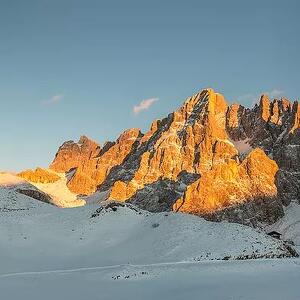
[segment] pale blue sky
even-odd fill
[[[162,117],[175,110],[186,97],[205,87],[211,87],[224,94],[229,102],[240,100],[244,105],[250,105],[261,92],[271,92],[275,95],[283,94],[294,101],[299,95],[300,1],[260,1],[228,1],[124,0],[117,1],[65,0],[0,0],[0,130],[1,134],[0,157],[0,169],[18,170],[38,166],[48,166],[58,147],[64,140],[77,139],[83,133],[100,142],[115,139],[125,128],[138,127],[145,131],[153,119]],[[152,106],[134,115],[133,108],[143,100],[154,98]]]

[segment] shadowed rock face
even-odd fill
[[[126,201],[133,204],[143,209],[152,212],[157,212],[168,211],[172,210],[174,204],[184,193],[186,189],[186,186],[192,183],[198,179],[201,175],[188,173],[184,171],[178,175],[176,182],[169,179],[162,179],[158,180],[153,183],[147,185],[143,188],[137,191],[132,197]]]
[[[47,203],[51,204],[51,197],[45,193],[39,190],[35,189],[34,189],[18,188],[20,189],[16,189],[16,192],[20,193],[37,200]]]
[[[298,102],[292,104],[286,99],[270,101],[266,95],[262,96],[258,105],[251,110],[235,103],[229,107],[223,96],[210,89],[206,89],[185,100],[180,108],[164,119],[154,121],[149,131],[144,135],[137,129],[126,130],[115,142],[106,143],[103,148],[86,138],[78,143],[68,142],[61,147],[50,167],[56,171],[66,172],[75,168],[68,183],[69,189],[78,194],[89,194],[97,190],[108,191],[108,200],[128,201],[146,210],[155,211],[172,210],[208,216],[217,220],[224,218],[233,221],[251,220],[251,224],[262,222],[272,223],[282,216],[282,203],[287,204],[293,199],[299,199],[300,142],[299,129],[300,111]],[[244,212],[237,214],[235,208],[240,208]]]
[[[249,145],[253,148],[259,147],[263,149],[269,156],[275,160],[279,167],[276,177],[276,184],[278,191],[278,195],[282,202],[287,206],[293,200],[300,200],[300,194],[300,107],[298,102],[291,103],[283,97],[280,101],[276,99],[271,102],[268,97],[263,95],[260,100],[260,104],[251,109],[246,109],[242,106],[237,104],[230,105],[227,115],[227,129],[229,136],[233,141],[246,140]]]
[[[205,214],[198,214],[206,219],[212,221],[224,221],[235,222],[254,227],[258,227],[261,224],[271,224],[275,223],[278,219],[284,216],[283,206],[278,198],[266,197],[261,198],[257,197],[249,201],[224,208],[210,213]]]

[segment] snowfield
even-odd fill
[[[59,207],[65,208],[72,207],[76,207],[85,205],[87,203],[82,199],[78,199],[76,194],[72,193],[68,188],[67,186],[67,182],[68,178],[65,174],[57,173],[47,169],[48,172],[52,172],[59,176],[61,178],[56,182],[47,184],[30,182],[30,184],[34,185],[35,187],[51,196],[53,204]]]
[[[296,258],[266,259],[265,257],[284,256],[289,253],[282,243],[253,228],[231,223],[214,223],[195,216],[176,213],[162,213],[154,214],[138,210],[133,207],[112,206],[101,210],[97,204],[92,204],[81,207],[61,209],[38,201],[18,193],[10,187],[1,187],[0,192],[0,279],[1,299],[165,299],[300,299],[300,288],[298,283],[300,276],[300,260]],[[255,256],[263,259],[235,260]]]
[[[118,266],[114,268],[79,270],[56,273],[48,273],[26,274],[8,277],[0,279],[1,294],[4,299],[31,299],[58,300],[71,299],[75,300],[92,299],[121,299],[125,300],[140,299],[151,300],[156,299],[169,300],[202,299],[209,300],[213,299],[224,300],[240,299],[245,300],[269,299],[280,300],[299,300],[299,262],[278,260],[269,260],[265,261],[255,260],[251,261],[215,262],[192,264],[177,264],[165,266],[143,266],[139,267],[131,266]],[[111,279],[117,277],[121,274],[120,279]]]

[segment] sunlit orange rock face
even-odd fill
[[[299,130],[300,126],[300,104],[297,102],[295,102],[292,109],[293,114],[292,127],[290,130],[291,133],[293,133],[298,130]]]
[[[50,170],[51,169],[57,172],[68,172],[73,169],[77,168],[82,165],[83,165],[99,155],[100,150],[100,146],[95,142],[91,140],[85,136],[82,136],[77,144],[72,141],[68,141],[63,144],[59,149],[54,160],[50,166]]]
[[[275,183],[275,176],[278,169],[277,163],[268,158],[263,151],[259,149],[255,149],[245,158],[243,162],[239,163],[232,159],[229,159],[225,162],[214,165],[210,171],[203,173],[200,179],[188,186],[184,196],[174,203],[173,209],[177,211],[198,214],[202,214],[214,212],[228,206],[232,206],[258,198],[271,197],[277,197],[277,189]]]
[[[263,121],[267,122],[270,116],[270,101],[267,95],[262,95],[260,101],[259,110],[261,118]]]
[[[109,142],[101,149],[99,145],[85,137],[81,138],[78,143],[74,143],[73,141],[65,143],[59,150],[50,168],[58,172],[67,172],[73,169],[74,172],[68,182],[68,186],[71,191],[78,194],[90,194],[96,191],[97,186],[101,184],[111,169],[115,166],[121,164],[131,150],[134,144],[139,138],[141,133],[139,129],[130,129],[121,134],[117,141],[113,143]]]
[[[54,173],[53,173],[41,168],[37,168],[34,170],[26,170],[17,174],[20,177],[28,181],[36,183],[53,183],[59,180],[60,178],[59,176]]]
[[[67,142],[60,148],[51,166],[53,170],[60,172],[70,172],[68,185],[69,189],[78,194],[91,194],[97,190],[106,192],[108,199],[131,202],[145,209],[152,211],[172,210],[202,215],[217,212],[229,207],[238,207],[245,203],[253,203],[247,208],[246,217],[255,218],[258,211],[266,203],[263,209],[266,220],[261,215],[259,221],[269,221],[268,214],[275,215],[272,222],[283,213],[281,199],[287,205],[289,197],[300,198],[300,191],[293,186],[300,180],[296,170],[291,178],[289,171],[293,167],[291,163],[286,163],[300,156],[299,121],[299,102],[292,103],[284,99],[270,101],[267,95],[263,95],[260,100],[251,110],[236,103],[229,106],[222,95],[210,89],[205,89],[187,99],[179,109],[161,120],[155,120],[147,133],[142,134],[138,128],[125,131],[115,142],[106,143],[102,148],[96,143],[84,137],[78,143]],[[294,183],[287,187],[285,180]],[[284,152],[285,147],[289,150]]]

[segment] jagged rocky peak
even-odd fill
[[[84,162],[90,159],[99,155],[101,148],[99,144],[85,136],[81,136],[78,142],[68,141],[62,144],[57,153],[53,161],[50,166],[50,170],[51,169],[57,172],[68,172],[72,169],[76,168]]]
[[[223,96],[219,93],[215,93],[213,89],[209,88],[210,89],[205,89],[191,97],[186,100],[181,108],[174,113],[174,122],[178,122],[183,121],[188,125],[193,125],[197,121],[203,124],[208,124],[214,127],[221,125],[222,127],[222,121],[225,121],[225,116],[228,106]],[[218,122],[212,122],[216,120]]]
[[[84,135],[82,135],[79,140],[77,144],[82,148],[82,151],[86,150],[83,148],[86,148],[88,152],[90,150],[88,149],[97,148],[99,147],[99,144],[95,141],[94,141],[86,136]]]
[[[291,133],[295,133],[296,130],[299,130],[300,126],[300,105],[298,101],[294,102],[292,110],[292,114],[293,118],[292,122],[292,126],[290,130]]]
[[[138,128],[132,128],[124,131],[118,138],[116,142],[116,144],[122,145],[126,145],[131,144],[131,141],[135,142],[140,138],[143,136],[140,129]]]
[[[272,100],[271,102],[268,95],[263,94],[260,99],[258,113],[259,111],[258,117],[260,117],[263,121],[268,122],[270,121],[276,124],[278,123],[280,117],[281,117],[287,112],[289,113],[291,110],[291,105],[290,101],[285,98],[281,98],[280,100],[276,99]]]
[[[296,128],[299,128],[299,123],[292,121],[297,119],[297,110],[298,102],[290,103],[290,101],[285,98],[277,99],[270,101],[268,95],[262,95],[259,102],[259,105],[256,104],[252,109],[247,108],[235,103],[230,106],[227,113],[227,132],[232,140],[243,140],[248,139],[250,144],[254,147],[259,146],[269,150],[274,146],[272,145],[281,134],[288,134]]]
[[[263,94],[260,99],[259,104],[259,116],[263,121],[267,122],[269,120],[270,114],[270,103],[271,103],[269,99],[268,95]]]

